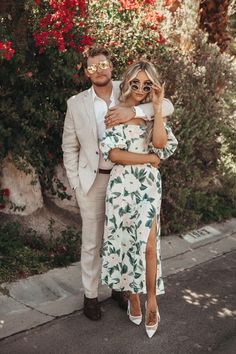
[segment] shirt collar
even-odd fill
[[[94,102],[95,100],[96,99],[100,99],[96,94],[95,90],[94,90],[93,86],[91,86],[90,91],[92,94],[92,98]],[[112,89],[111,95],[110,97],[112,103],[114,100],[114,90],[112,86]]]

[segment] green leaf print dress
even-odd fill
[[[160,172],[150,164],[130,165],[121,165],[115,164],[111,172],[106,195],[106,206],[102,271],[102,283],[113,289],[120,291],[130,291],[133,293],[146,293],[146,262],[145,257],[146,249],[146,245],[152,224],[155,219],[157,223],[157,273],[156,294],[164,294],[164,288],[162,274],[160,252],[160,217],[161,197],[162,189]],[[157,154],[161,159],[165,159],[172,155],[176,148],[178,143],[172,132],[170,127],[166,125],[166,129],[168,136],[168,140],[164,149],[155,149],[152,144],[147,144],[145,140],[146,124],[142,125],[133,125],[123,124],[107,129],[99,146],[106,161],[109,156],[109,151],[114,148],[119,148],[130,152],[141,153],[145,153],[152,152]]]

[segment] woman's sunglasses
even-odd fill
[[[135,92],[138,91],[142,90],[145,93],[150,93],[151,91],[152,86],[152,82],[147,82],[142,85],[137,81],[131,81],[130,84],[131,90]]]

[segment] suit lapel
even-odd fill
[[[90,125],[92,128],[95,139],[98,140],[97,126],[96,121],[96,116],[94,110],[94,104],[92,96],[92,92],[91,89],[84,91],[84,95],[83,97],[85,109],[87,113]],[[116,104],[118,103],[119,89],[119,83],[121,82],[113,81],[113,92],[115,103]]]
[[[98,139],[97,128],[95,112],[94,111],[94,105],[92,97],[92,93],[91,90],[87,90],[84,94],[84,103],[85,109],[87,113],[89,120],[91,126],[93,131],[94,137],[96,138],[96,142]]]

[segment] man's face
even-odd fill
[[[87,64],[87,69],[85,69],[85,73],[87,77],[89,77],[93,85],[103,87],[101,86],[105,86],[111,81],[112,73],[112,65],[104,55],[98,55],[94,57],[88,57]]]

